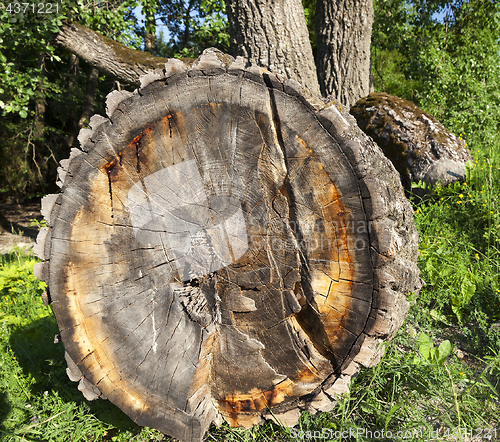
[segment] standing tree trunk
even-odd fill
[[[316,7],[317,68],[318,76],[322,94],[326,96],[332,96],[345,106],[349,107],[355,104],[359,99],[368,95],[371,91],[370,47],[372,26],[374,13],[373,8],[373,0],[317,0]]]
[[[195,6],[195,0],[189,0],[189,1],[184,12],[183,18],[184,24],[184,31],[182,35],[182,47],[187,47],[191,34],[191,28],[190,24],[191,18],[191,13],[193,9]]]
[[[144,50],[152,55],[154,55],[156,40],[156,36],[154,32],[149,32],[146,27],[144,41]]]
[[[76,101],[73,97],[72,101],[73,105],[72,107],[72,111],[68,113],[66,123],[67,131],[69,134],[66,140],[66,144],[68,151],[72,147],[80,129],[78,125],[78,119]],[[79,58],[75,54],[71,53],[69,57],[68,64],[69,69],[68,70],[68,90],[72,91],[75,86],[79,71]]]
[[[47,105],[45,96],[46,92],[44,87],[43,80],[46,74],[45,57],[45,53],[39,53],[39,66],[41,73],[41,78],[38,85],[37,90],[37,96],[35,104],[35,116],[33,132],[33,137],[36,145],[43,143],[44,134],[45,126],[45,119],[46,107]]]
[[[230,50],[233,56],[240,55],[257,65],[297,81],[307,88],[312,93],[319,94],[319,87],[314,60],[303,8],[300,0],[226,0],[226,6],[230,27]]]
[[[81,116],[78,123],[80,129],[85,126],[85,124],[89,122],[92,115],[98,83],[99,70],[92,66],[88,81],[86,97],[84,105]]]
[[[156,4],[156,0],[143,0],[142,5],[142,10],[144,14],[145,18],[144,39],[144,51],[154,55],[156,39],[156,24],[155,20]]]
[[[142,76],[139,93],[113,91],[107,98],[107,117],[93,116],[89,128],[80,132],[81,149],[73,149],[69,160],[60,163],[61,194],[44,197],[41,208],[49,226],[40,232],[34,251],[43,261],[33,271],[48,283],[68,365],[68,374],[87,398],[107,397],[141,425],[152,426],[185,442],[200,441],[211,422],[249,427],[273,416],[291,426],[297,422],[301,410],[326,411],[333,409],[336,395],[347,391],[350,378],[362,368],[376,365],[384,351],[379,344],[392,337],[402,322],[408,307],[406,295],[418,287],[417,238],[412,209],[404,196],[398,174],[373,141],[359,130],[353,118],[333,105],[316,105],[307,99],[295,81],[286,80],[209,49],[189,68],[177,60],[169,60],[163,72]]]
[[[32,140],[28,139],[28,145],[25,152],[25,158],[26,164],[31,164],[36,169],[40,185],[44,189],[46,184],[44,179],[45,165],[47,164],[37,162],[37,158],[39,157],[39,152],[42,152],[45,144],[45,119],[47,106],[45,85],[44,84],[44,79],[46,75],[45,54],[40,52],[39,57],[39,66],[41,74],[36,92],[35,111],[32,134]],[[30,146],[32,150],[31,155],[31,159],[28,158]]]

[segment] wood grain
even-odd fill
[[[211,422],[220,422],[221,416],[233,426],[251,426],[274,414],[294,425],[299,414],[290,410],[327,410],[361,365],[371,366],[380,356],[378,344],[392,337],[407,312],[406,294],[418,287],[416,232],[396,171],[346,113],[341,114],[333,104],[304,96],[298,86],[251,66],[211,49],[189,68],[181,69],[176,65],[144,81],[140,93],[111,95],[108,101],[108,118],[95,118],[79,138],[83,148],[63,166],[61,195],[44,199],[44,213],[49,226],[36,247],[45,261],[37,273],[48,282],[54,311],[67,354],[69,377],[79,381],[86,398],[105,396],[140,424],[154,427],[182,441],[200,440]]]

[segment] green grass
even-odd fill
[[[475,162],[468,169],[466,182],[432,190],[426,199],[414,204],[416,225],[420,234],[419,268],[426,284],[412,304],[406,321],[392,342],[388,344],[382,362],[372,369],[363,369],[351,386],[350,394],[341,398],[332,413],[304,414],[293,430],[271,422],[248,430],[212,426],[204,439],[208,441],[269,441],[314,440],[355,441],[382,440],[429,440],[467,440],[465,432],[472,436],[500,434],[500,290],[499,277],[500,255],[500,157],[500,145],[480,145],[474,152]],[[65,373],[64,348],[52,342],[58,329],[50,307],[42,306],[41,295],[46,287],[32,275],[34,257],[16,251],[0,260],[0,441],[151,441],[170,440],[155,430],[138,427],[123,413],[108,401],[87,402]],[[444,343],[440,351],[426,340],[423,333],[435,344],[449,338],[453,346],[459,345],[468,357],[461,359]]]
[[[500,349],[500,253],[500,161],[497,154],[490,152],[490,159],[479,158],[468,166],[466,182],[452,185],[446,188],[439,187],[433,190],[428,200],[416,206],[415,221],[420,234],[420,249],[419,264],[422,278],[427,282],[419,297],[418,304],[421,308],[414,317],[414,321],[424,322],[433,327],[456,325],[470,342],[472,351],[479,354],[489,354]]]

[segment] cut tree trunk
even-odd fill
[[[457,181],[464,181],[466,173],[465,164],[472,159],[464,141],[450,132],[434,117],[418,108],[414,103],[398,97],[378,92],[360,100],[351,108],[350,112],[355,118],[360,128],[378,144],[384,153],[391,161],[400,175],[402,183],[407,191],[412,191],[412,183],[422,182],[433,187],[438,183],[445,186]]]
[[[114,92],[107,99],[108,118],[96,116],[80,134],[81,150],[75,149],[60,171],[61,193],[43,198],[42,211],[49,226],[40,233],[35,251],[43,259],[34,272],[47,283],[65,349],[69,376],[88,399],[107,397],[140,425],[154,427],[182,441],[200,441],[211,422],[249,427],[273,415],[288,425],[295,425],[302,410],[332,410],[336,395],[347,391],[350,378],[362,367],[374,366],[381,358],[380,344],[392,337],[403,321],[408,307],[406,295],[420,287],[416,263],[418,238],[411,208],[404,195],[397,172],[373,141],[358,129],[353,118],[332,104],[304,94],[298,83],[267,72],[212,49],[206,51],[189,69],[177,60],[170,60],[163,71],[146,76],[138,93]]]

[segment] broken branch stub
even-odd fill
[[[182,441],[200,441],[211,422],[249,427],[272,415],[294,426],[301,410],[328,411],[333,407],[336,395],[346,391],[350,379],[363,366],[373,366],[380,358],[380,343],[391,338],[403,321],[408,305],[405,296],[418,287],[417,238],[411,208],[404,195],[396,172],[377,146],[357,128],[354,119],[331,104],[307,96],[298,85],[209,49],[188,69],[167,69],[135,94],[123,94],[118,104],[114,93],[109,119],[100,119],[84,137],[84,149],[64,167],[61,193],[47,212],[50,226],[38,247],[46,260],[38,272],[46,280],[73,377],[87,397],[105,396],[140,425],[153,427]]]

